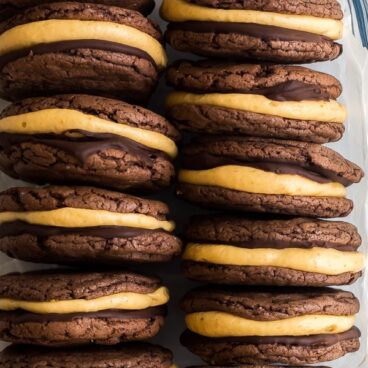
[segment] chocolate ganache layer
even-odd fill
[[[357,327],[352,327],[351,329],[345,332],[337,334],[322,334],[306,336],[258,336],[236,337],[214,338],[210,338],[199,335],[187,330],[182,335],[180,340],[183,345],[188,347],[199,344],[217,343],[254,344],[256,345],[269,344],[294,345],[299,346],[331,346],[341,341],[360,339],[361,333]]]
[[[312,165],[286,160],[271,160],[263,159],[259,161],[248,161],[240,157],[239,158],[235,158],[220,156],[208,153],[202,153],[195,155],[185,155],[182,160],[182,164],[183,168],[193,170],[206,170],[221,166],[232,165],[252,167],[260,170],[272,172],[278,174],[298,175],[319,183],[324,183],[337,182],[345,186],[349,186],[354,183],[340,176],[334,172],[323,168]]]
[[[205,21],[201,22],[195,21],[188,21],[184,22],[173,22],[168,25],[168,31],[173,31],[177,30],[201,33],[227,33],[244,34],[253,37],[260,38],[267,41],[276,40],[288,42],[295,41],[304,42],[319,43],[327,40],[332,42],[332,40],[325,36],[303,31],[293,30],[276,26],[262,25],[254,23],[221,22]]]
[[[81,313],[55,314],[38,314],[20,310],[12,311],[0,311],[0,320],[6,320],[15,323],[25,323],[30,322],[41,323],[59,321],[70,321],[81,318],[122,319],[147,319],[162,316],[166,316],[167,312],[166,304],[161,306],[153,307],[141,310],[125,310],[113,309],[95,312]]]
[[[48,226],[29,224],[22,221],[15,221],[0,225],[0,237],[17,236],[24,234],[30,234],[40,238],[44,238],[52,236],[75,234],[80,236],[97,237],[106,239],[121,238],[132,238],[148,234],[159,233],[169,233],[162,229],[153,230],[149,229],[138,228],[119,226],[103,226],[79,228],[69,228]]]
[[[151,56],[143,50],[133,47],[113,42],[101,40],[92,40],[85,39],[81,40],[61,41],[57,42],[40,44],[24,49],[14,51],[0,56],[0,70],[9,63],[20,58],[29,56],[30,55],[39,55],[43,54],[64,52],[79,49],[96,49],[110,52],[126,54],[148,60],[150,62],[157,68],[157,65]]]
[[[271,100],[283,102],[284,101],[323,101],[329,101],[330,97],[328,93],[324,92],[318,85],[314,85],[298,81],[287,81],[275,86],[267,88],[249,89],[223,88],[211,87],[210,90],[206,90],[198,88],[188,88],[184,91],[203,94],[210,93],[217,93],[228,94],[232,93],[241,94],[249,94],[262,95]]]
[[[153,166],[153,158],[160,157],[170,160],[169,156],[165,153],[149,147],[128,138],[113,134],[103,133],[94,133],[81,130],[69,130],[62,135],[50,134],[44,134],[30,135],[22,134],[0,133],[0,147],[4,150],[11,149],[11,146],[29,142],[37,144],[42,144],[62,150],[76,158],[83,164],[92,155],[100,151],[114,148],[122,150],[137,157],[148,167]],[[69,133],[72,134],[81,134],[78,138],[65,135]]]

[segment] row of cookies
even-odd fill
[[[161,14],[169,23],[165,37],[173,48],[213,59],[197,61],[179,60],[167,70],[167,83],[175,89],[166,98],[167,117],[182,130],[196,135],[195,139],[183,148],[176,194],[189,201],[211,209],[238,211],[236,215],[226,214],[196,217],[188,225],[185,236],[187,244],[183,256],[183,272],[189,279],[218,285],[202,287],[186,294],[181,305],[186,315],[187,330],[181,337],[182,344],[209,364],[216,365],[267,364],[314,364],[334,360],[359,349],[360,332],[355,326],[355,317],[359,310],[359,300],[351,293],[325,287],[351,284],[361,276],[365,263],[364,255],[357,251],[362,241],[354,225],[340,221],[326,221],[319,218],[345,217],[353,210],[353,202],[347,198],[347,187],[362,180],[362,169],[322,144],[342,139],[347,109],[337,101],[342,91],[341,83],[332,76],[303,67],[284,64],[333,60],[342,54],[342,46],[336,42],[343,34],[343,13],[338,1],[316,2],[267,1],[163,0]]]
[[[52,357],[53,367],[63,367],[64,361],[75,362],[75,350],[65,349],[51,350],[73,344],[85,344],[92,341],[97,344],[111,345],[129,340],[130,344],[102,348],[91,347],[78,349],[80,366],[100,367],[112,359],[116,367],[127,367],[130,359],[134,362],[138,359],[153,358],[154,367],[170,367],[172,363],[171,353],[154,346],[133,344],[131,342],[153,336],[162,325],[167,301],[167,290],[154,278],[126,272],[82,273],[56,271],[47,273],[12,274],[0,277],[1,292],[0,337],[12,342],[45,345],[47,349],[38,348],[12,347],[0,354],[0,361],[4,367],[26,367],[31,363],[44,362]],[[359,302],[350,292],[328,289],[301,290],[291,289],[276,290],[258,288],[247,289],[205,287],[188,293],[180,304],[186,315],[186,322],[189,329],[181,337],[182,343],[211,364],[233,365],[245,363],[264,364],[271,362],[300,365],[335,359],[347,353],[358,350],[360,332],[354,325],[355,314],[359,311]],[[91,354],[96,354],[96,361],[90,366]],[[235,332],[242,335],[228,337]]]
[[[259,364],[276,363],[303,365],[336,359],[359,348],[360,331],[354,326],[355,317],[359,310],[359,302],[352,293],[333,289],[316,288],[307,290],[300,289],[234,288],[206,287],[189,292],[182,301],[181,306],[185,312],[188,329],[181,337],[182,344],[211,364],[233,365],[247,363]],[[65,347],[90,344],[113,345],[123,342],[132,342],[150,338],[157,334],[163,324],[168,296],[168,292],[158,279],[131,272],[76,272],[55,271],[11,274],[0,277],[0,337],[5,341],[51,347]],[[27,359],[43,360],[45,350],[31,348],[32,356],[22,354],[20,350],[10,348],[0,355],[0,361],[11,367],[14,362],[27,366]],[[99,352],[100,359],[109,359],[110,353],[121,349],[122,353],[134,344],[103,350],[90,347],[81,357],[81,364],[89,361],[88,352]],[[60,351],[55,356],[55,367],[61,367],[66,358],[74,360],[70,349]],[[155,350],[151,348],[145,353],[150,354]],[[126,367],[118,361],[117,366]]]
[[[359,310],[359,302],[351,292],[325,288],[303,289],[272,289],[268,288],[204,287],[190,292],[183,298],[181,306],[186,314],[187,331],[181,337],[182,343],[210,364],[233,365],[247,363],[278,363],[303,365],[336,359],[359,348],[360,331],[354,326],[355,317]],[[55,347],[65,347],[90,344],[107,345],[144,340],[155,336],[163,325],[169,296],[168,291],[158,279],[131,272],[83,272],[55,270],[20,274],[10,274],[0,277],[0,338],[8,342]],[[26,364],[27,356],[15,353],[12,358]],[[54,357],[60,365],[70,350],[61,351],[61,356]],[[34,351],[34,360],[42,359],[42,348]],[[6,350],[0,358],[6,361],[10,358]],[[121,345],[123,352],[129,345]],[[81,358],[88,360],[88,355]]]
[[[136,342],[154,337],[164,324],[170,293],[158,278],[121,270],[121,264],[166,262],[181,253],[181,241],[173,233],[175,225],[169,218],[169,208],[162,202],[140,198],[98,187],[140,193],[157,192],[169,186],[175,176],[173,161],[177,153],[176,142],[180,136],[177,130],[165,119],[144,108],[121,101],[145,103],[153,92],[167,61],[160,28],[145,16],[153,10],[154,0],[97,0],[67,2],[22,0],[18,1],[0,1],[0,71],[1,97],[14,102],[3,111],[0,120],[1,170],[12,177],[39,184],[66,184],[71,186],[57,186],[13,188],[1,193],[1,250],[11,257],[31,262],[101,268],[101,272],[61,270],[11,274],[0,276],[0,339],[17,344],[7,349],[0,354],[0,365],[6,367],[44,365],[86,367],[174,367],[172,353],[161,347]],[[52,350],[18,344],[53,346]],[[91,344],[119,346],[102,348],[87,346]],[[103,271],[106,266],[120,269],[115,272]],[[75,345],[84,346],[77,349],[68,348]]]
[[[102,265],[129,262],[161,262],[170,260],[181,252],[181,240],[173,234],[174,224],[167,219],[169,215],[167,206],[161,202],[135,197],[120,193],[89,187],[56,187],[12,188],[0,194],[0,250],[15,258],[33,262],[64,264],[98,263]],[[357,251],[361,243],[361,238],[356,228],[351,224],[339,221],[326,221],[308,218],[280,219],[262,219],[228,216],[195,217],[186,229],[185,237],[189,243],[184,253],[184,271],[189,277],[202,281],[252,284],[257,283],[268,285],[321,286],[350,284],[359,277],[364,266],[364,256]]]

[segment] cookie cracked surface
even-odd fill
[[[355,226],[344,222],[326,221],[303,218],[267,220],[227,216],[194,217],[186,229],[185,237],[187,241],[187,246],[183,256],[184,260],[182,266],[185,274],[188,278],[204,282],[221,284],[258,285],[291,286],[322,286],[341,285],[353,283],[361,276],[364,265],[364,256],[357,251],[361,243],[361,238]],[[315,263],[320,267],[314,268]]]
[[[324,321],[331,318],[342,327],[342,321],[357,313],[359,309],[359,302],[351,293],[332,289],[319,289],[300,291],[300,289],[285,289],[281,290],[256,288],[224,288],[205,287],[189,292],[182,301],[181,306],[186,314],[187,331],[181,337],[182,344],[209,364],[216,365],[268,364],[273,363],[296,365],[314,364],[336,359],[359,348],[360,331],[352,325],[353,319],[338,332],[324,331]],[[302,325],[294,322],[309,319],[308,327],[314,325],[312,319],[320,321],[315,325],[315,331],[302,335]],[[287,326],[288,333],[283,335],[282,325]],[[277,331],[277,335],[270,335],[270,330]],[[264,324],[268,326],[267,330],[263,330]],[[273,330],[276,324],[278,329]]]
[[[0,301],[0,335],[2,339],[9,342],[51,346],[61,346],[84,345],[92,342],[96,344],[111,345],[123,342],[144,340],[157,334],[163,324],[166,311],[165,306],[168,300],[167,290],[161,284],[159,279],[130,272],[117,272],[97,273],[53,270],[49,271],[20,274],[10,274],[0,277],[1,290]]]
[[[263,212],[312,217],[344,217],[352,210],[353,203],[346,197],[345,187],[360,181],[364,174],[360,168],[331,149],[312,143],[255,138],[229,136],[227,137],[211,137],[201,138],[186,146],[183,151],[182,168],[179,173],[178,195],[188,200],[212,208],[239,210],[247,212]]]
[[[0,117],[0,168],[12,177],[39,183],[89,184],[126,191],[155,192],[170,185],[174,176],[174,168],[172,161],[177,152],[176,143],[180,136],[177,130],[164,118],[144,108],[117,100],[88,95],[59,95],[47,98],[29,98],[13,104],[4,110]]]
[[[33,262],[67,264],[91,264],[120,265],[124,263],[139,263],[168,261],[181,252],[181,240],[171,233],[173,224],[167,220],[169,213],[168,207],[162,202],[139,198],[120,193],[88,187],[45,187],[43,188],[16,188],[10,189],[0,194],[0,217],[7,213],[12,213],[14,218],[5,220],[3,217],[0,227],[0,250],[12,257]],[[65,222],[65,218],[58,214],[61,209],[67,218],[73,216],[90,216],[90,223],[73,224]],[[40,212],[45,213],[45,218],[34,220],[30,215],[22,220],[17,217]],[[93,218],[107,215],[115,217],[112,222],[106,219],[98,224]],[[125,215],[133,216],[133,222],[124,224]],[[46,218],[54,222],[44,224]],[[139,222],[143,215],[144,222]]]
[[[183,130],[195,133],[218,134],[233,134],[286,139],[291,139],[321,143],[339,140],[342,136],[344,131],[344,106],[335,103],[342,91],[342,87],[339,81],[330,75],[297,66],[250,64],[227,62],[200,61],[195,62],[182,60],[175,63],[168,69],[166,77],[167,83],[175,89],[167,96],[167,115],[170,120]],[[309,104],[309,111],[316,110],[316,114],[312,117],[306,117],[301,110],[292,117],[275,109],[276,103],[280,106],[287,106],[291,109]],[[334,104],[330,115],[322,118],[327,106]],[[227,102],[233,102],[235,97],[242,101],[236,107]],[[338,117],[335,112],[340,108],[342,116]],[[265,101],[274,108],[269,110]],[[231,100],[227,100],[227,96],[233,96]],[[211,99],[210,101],[204,103],[204,99]]]
[[[109,5],[65,2],[42,4],[20,12],[2,23],[0,31],[0,38],[3,46],[0,51],[0,79],[2,96],[7,99],[18,100],[27,97],[51,95],[62,93],[87,93],[106,96],[114,96],[128,101],[141,102],[147,101],[155,87],[161,70],[165,67],[166,57],[159,28],[137,11]],[[39,41],[20,36],[24,33],[38,35]],[[64,33],[62,29],[69,29]],[[120,32],[115,31],[118,27]]]

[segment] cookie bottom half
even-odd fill
[[[189,201],[211,208],[235,210],[239,211],[263,213],[266,212],[277,214],[295,215],[300,216],[330,218],[347,216],[353,210],[353,201],[342,197],[313,197],[301,196],[279,195],[250,193],[237,191],[218,187],[195,185],[180,183],[177,188],[177,194],[181,197]]]
[[[266,266],[242,266],[222,265],[200,262],[184,261],[182,265],[185,276],[191,279],[209,283],[224,284],[251,285],[289,286],[310,286],[317,287],[352,284],[361,276],[362,272],[348,272],[337,275],[329,275],[318,273],[308,272],[286,268]]]
[[[305,364],[312,364],[334,360],[339,358],[348,353],[357,351],[360,345],[359,341],[360,331],[354,327],[343,333],[331,335],[320,335],[301,337],[254,337],[210,339],[193,333],[188,330],[181,336],[181,341],[190,351],[199,356],[208,363],[214,365],[233,365],[242,364],[275,363],[300,365]]]

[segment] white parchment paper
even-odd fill
[[[346,2],[341,1],[346,13],[345,26],[345,35],[343,41],[344,53],[337,61],[313,64],[308,67],[335,75],[343,83],[344,91],[341,101],[348,107],[349,116],[346,126],[346,133],[341,141],[330,146],[365,169],[368,176],[368,136],[367,132],[368,94],[368,51],[362,47],[360,40],[354,37],[352,33],[350,10]],[[154,341],[173,350],[176,363],[183,368],[188,365],[200,363],[200,360],[188,352],[179,342],[179,337],[184,328],[184,316],[178,307],[178,302],[185,292],[197,284],[185,280],[180,274],[179,260],[166,265],[140,267],[139,269],[160,275],[171,291],[172,297],[169,314],[164,328]],[[368,279],[366,274],[364,278],[348,289],[353,291],[361,300],[361,312],[358,317],[357,324],[362,331],[361,348],[359,352],[351,354],[327,365],[333,368],[368,368],[367,354],[368,310],[367,295]],[[346,220],[358,226],[363,239],[362,251],[368,254],[367,234],[368,215],[367,177],[362,182],[349,188],[349,196],[355,203],[355,208],[353,212]],[[169,204],[172,214],[178,225],[178,233],[182,230],[190,215],[206,212],[196,207],[179,200],[173,194],[173,189],[155,197]],[[6,256],[0,254],[0,274],[55,266],[36,265],[12,260]],[[169,90],[162,81],[150,104],[150,108],[156,112],[163,113],[164,98]],[[0,173],[0,190],[25,183],[12,179]],[[168,47],[169,56],[171,61],[180,58],[194,58],[177,52]],[[165,23],[159,19],[158,6],[152,17],[164,27]],[[0,107],[4,107],[6,103],[0,100]],[[6,346],[0,342],[0,347]]]

